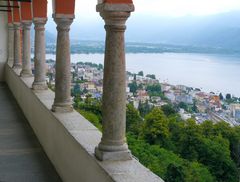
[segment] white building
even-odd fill
[[[171,102],[175,102],[176,100],[176,99],[175,95],[173,91],[168,91],[164,93],[164,96],[168,98]]]
[[[192,117],[190,113],[186,113],[184,109],[180,109],[179,113],[182,119],[185,120],[190,119]]]

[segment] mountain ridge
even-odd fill
[[[200,50],[201,48],[205,50],[213,48],[211,49],[218,50],[213,53],[225,50],[225,52],[240,52],[240,48],[238,48],[240,44],[240,21],[240,11],[234,11],[225,13],[208,16],[189,16],[174,18],[169,17],[143,16],[133,13],[127,22],[126,38],[126,42],[145,43],[161,44],[175,46],[190,47],[194,47]],[[77,18],[71,27],[70,37],[74,43],[79,42],[80,45],[83,40],[92,41],[97,41],[104,42],[105,38],[104,22],[99,17],[99,21],[86,21],[80,22]],[[46,33],[47,43],[56,43],[56,24],[50,18],[46,26]],[[163,45],[159,45],[158,47]]]

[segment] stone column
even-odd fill
[[[21,25],[20,23],[14,23],[14,56],[13,69],[21,69],[22,65],[21,64],[21,39],[20,35]]]
[[[31,63],[31,48],[30,31],[32,23],[31,21],[29,22],[22,22],[23,28],[23,61],[22,66],[21,77],[30,77],[32,76]]]
[[[32,86],[33,90],[44,90],[48,89],[46,81],[46,69],[45,44],[45,25],[47,21],[47,18],[34,18],[33,22],[35,26],[34,28],[35,30],[35,43],[34,48],[35,46],[34,55],[34,81]]]
[[[9,23],[8,26],[8,64],[12,66],[14,61],[14,25],[11,23]]]
[[[54,18],[54,19],[57,25],[57,33],[58,31],[57,39],[56,60],[56,68],[55,89],[55,98],[54,103],[52,107],[52,111],[57,112],[69,112],[73,111],[72,103],[71,98],[71,71],[70,50],[70,42],[69,37],[70,25],[71,25],[73,21],[73,16],[72,18],[62,16],[58,17],[58,15],[57,14]]]
[[[103,117],[103,135],[100,144],[96,147],[95,152],[96,157],[100,160],[128,160],[132,159],[131,153],[128,149],[128,146],[126,142],[125,132],[126,128],[126,81],[125,48],[124,33],[126,28],[125,23],[130,15],[130,11],[134,9],[133,4],[126,12],[121,9],[119,11],[115,11],[118,7],[118,5],[111,5],[107,6],[103,4],[97,6],[97,10],[98,10],[105,21],[106,38],[104,66],[103,101],[102,111]],[[115,9],[113,12],[112,8]]]

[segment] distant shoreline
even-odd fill
[[[224,95],[230,93],[236,96],[240,97],[240,86],[236,83],[240,83],[240,57],[232,55],[207,54],[175,53],[153,54],[150,53],[146,54],[143,53],[139,54],[132,54],[126,53],[127,72],[128,71],[135,73],[142,71],[147,74],[155,74],[158,79],[162,82],[166,82],[175,85],[179,85],[179,84],[201,89],[206,92],[213,92],[218,93],[222,92]],[[104,54],[72,54],[71,59],[72,63],[83,62],[90,62],[99,64],[99,63],[103,64],[104,60]],[[56,56],[53,54],[47,54],[45,58],[55,60]]]
[[[171,44],[151,43],[127,42],[126,45],[126,53],[187,53],[208,54],[218,54],[235,55],[239,55],[240,57],[240,49],[236,48],[235,49],[231,48],[221,47],[198,46],[190,45],[175,45]],[[93,54],[97,53],[99,54],[103,54],[104,52],[105,47],[104,42],[98,41],[80,41],[76,43],[76,41],[73,42],[71,46],[71,54]],[[47,43],[46,48],[46,53],[49,54],[55,54],[56,47],[55,43]]]

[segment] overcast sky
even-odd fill
[[[198,16],[214,14],[236,10],[240,10],[240,0],[133,0],[136,9],[136,13],[144,15],[144,14],[154,16],[171,16],[175,17],[179,16],[194,15]],[[88,1],[80,0],[76,0],[76,18],[93,19],[99,17],[95,10],[95,5],[96,7],[97,0],[86,0]],[[52,12],[51,7],[51,0],[49,0],[49,16]]]

